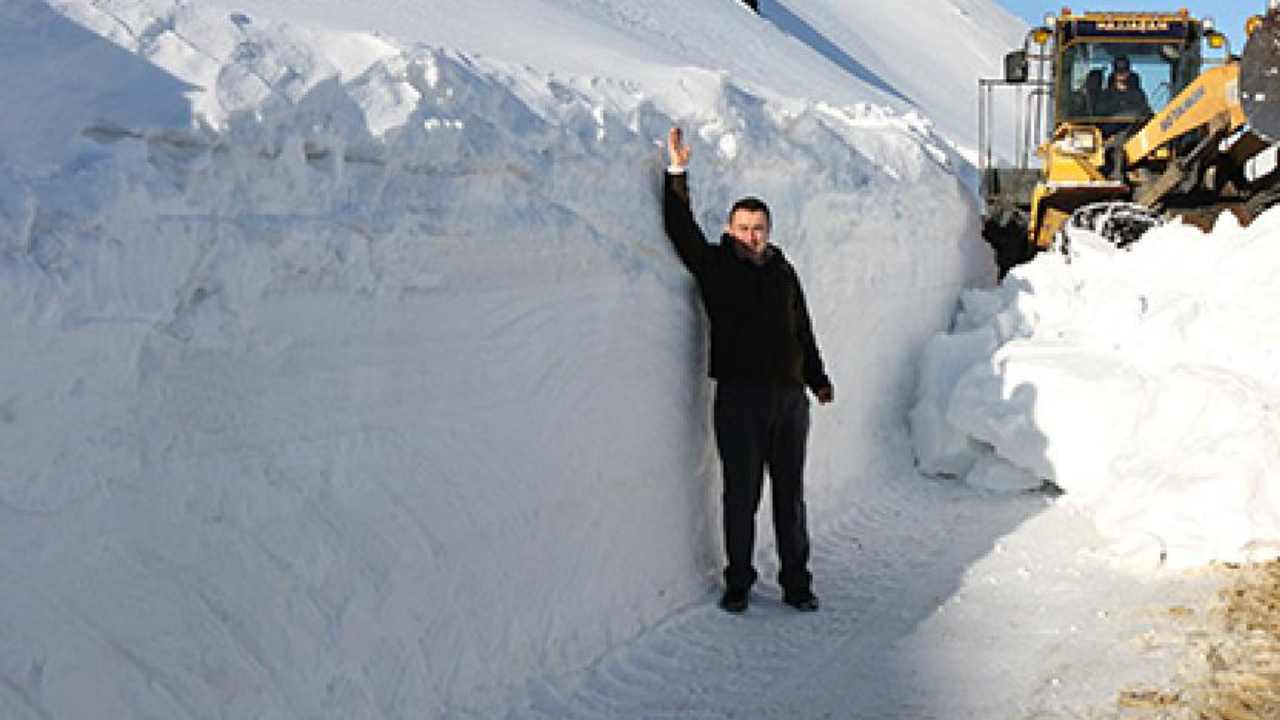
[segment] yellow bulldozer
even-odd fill
[[[1244,55],[1233,55],[1228,40],[1208,18],[1193,17],[1186,9],[1169,12],[1074,12],[1065,8],[1028,32],[1023,47],[1006,55],[1004,78],[979,80],[979,168],[984,208],[983,237],[992,245],[1001,274],[1043,250],[1061,245],[1072,227],[1089,228],[1122,247],[1172,216],[1207,228],[1222,210],[1233,210],[1244,224],[1280,199],[1280,173],[1276,172],[1276,141],[1280,139],[1280,0],[1270,0],[1267,12],[1248,19]],[[1012,114],[1013,142],[997,148],[991,139],[1002,116]]]

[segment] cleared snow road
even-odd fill
[[[847,515],[815,532],[813,567],[822,609],[816,614],[800,614],[780,603],[774,566],[763,566],[748,612],[736,617],[716,608],[716,591],[609,654],[581,674],[533,683],[496,716],[511,718],[855,718],[859,719],[1072,718],[1106,716],[1122,686],[1168,681],[1176,651],[1150,639],[1166,632],[1169,606],[1201,607],[1217,580],[1206,571],[1142,578],[1123,572],[1083,546],[1104,547],[1088,520],[1043,494],[1000,495],[925,479],[902,465],[865,480],[864,499]]]

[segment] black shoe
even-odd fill
[[[819,600],[810,590],[804,590],[793,593],[784,593],[784,602],[797,610],[807,612],[815,611],[819,609]]]
[[[722,610],[733,613],[742,613],[748,608],[748,591],[731,589],[725,591],[720,601],[719,605]]]

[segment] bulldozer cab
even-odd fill
[[[1103,153],[1100,143],[1110,145],[1157,114],[1199,77],[1206,63],[1201,52],[1207,29],[1204,22],[1185,12],[1072,12],[1064,7],[1062,14],[1029,31],[1022,47],[1006,57],[1004,78],[979,80],[979,168],[984,206],[984,233],[995,249],[1001,270],[1032,255],[1048,233],[1036,234],[1043,214],[1032,207],[1037,194],[1043,196],[1048,183],[1056,187],[1072,186],[1074,195],[1119,196],[1128,191],[1112,178],[1099,178],[1075,165],[1069,174],[1045,179],[1054,172],[1045,166],[1045,151],[1054,141],[1080,153]],[[1027,228],[1032,236],[1028,248]]]
[[[1202,64],[1199,39],[1191,27],[1184,30],[1190,37],[1140,41],[1129,39],[1078,39],[1065,46],[1058,56],[1054,103],[1056,123],[1066,122],[1100,126],[1106,136],[1159,112],[1199,75]]]
[[[984,184],[997,183],[995,168],[1018,175],[1030,173],[1037,165],[1032,152],[1065,123],[1099,126],[1107,136],[1156,114],[1200,75],[1204,64],[1201,49],[1206,30],[1203,22],[1182,11],[1178,13],[1117,12],[1072,14],[1068,10],[1050,27],[1032,28],[1022,48],[1006,57],[1005,78],[979,80],[979,162]],[[1011,114],[1000,107],[1002,95],[1012,108],[1012,127],[1001,125]],[[1012,146],[1000,135],[1014,138]]]
[[[1248,38],[1242,56],[1232,54],[1229,41],[1208,18],[1193,18],[1189,12],[1072,12],[1068,7],[1028,32],[1023,47],[1006,56],[1004,79],[979,80],[979,166],[984,204],[983,236],[992,246],[1001,272],[1045,249],[1067,246],[1069,231],[1088,230],[1122,248],[1171,216],[1205,228],[1223,211],[1231,211],[1244,224],[1280,201],[1280,69],[1280,0],[1268,0],[1266,14],[1251,17],[1244,27]],[[1006,109],[1013,108],[1014,152],[992,142],[1009,118]],[[993,99],[1002,93],[1017,99],[1002,106]]]

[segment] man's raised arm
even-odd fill
[[[709,247],[706,239],[693,216],[690,203],[686,171],[691,152],[689,146],[683,142],[680,128],[672,127],[668,137],[668,151],[670,163],[664,179],[663,213],[665,230],[685,266],[697,277],[704,270],[709,254]]]

